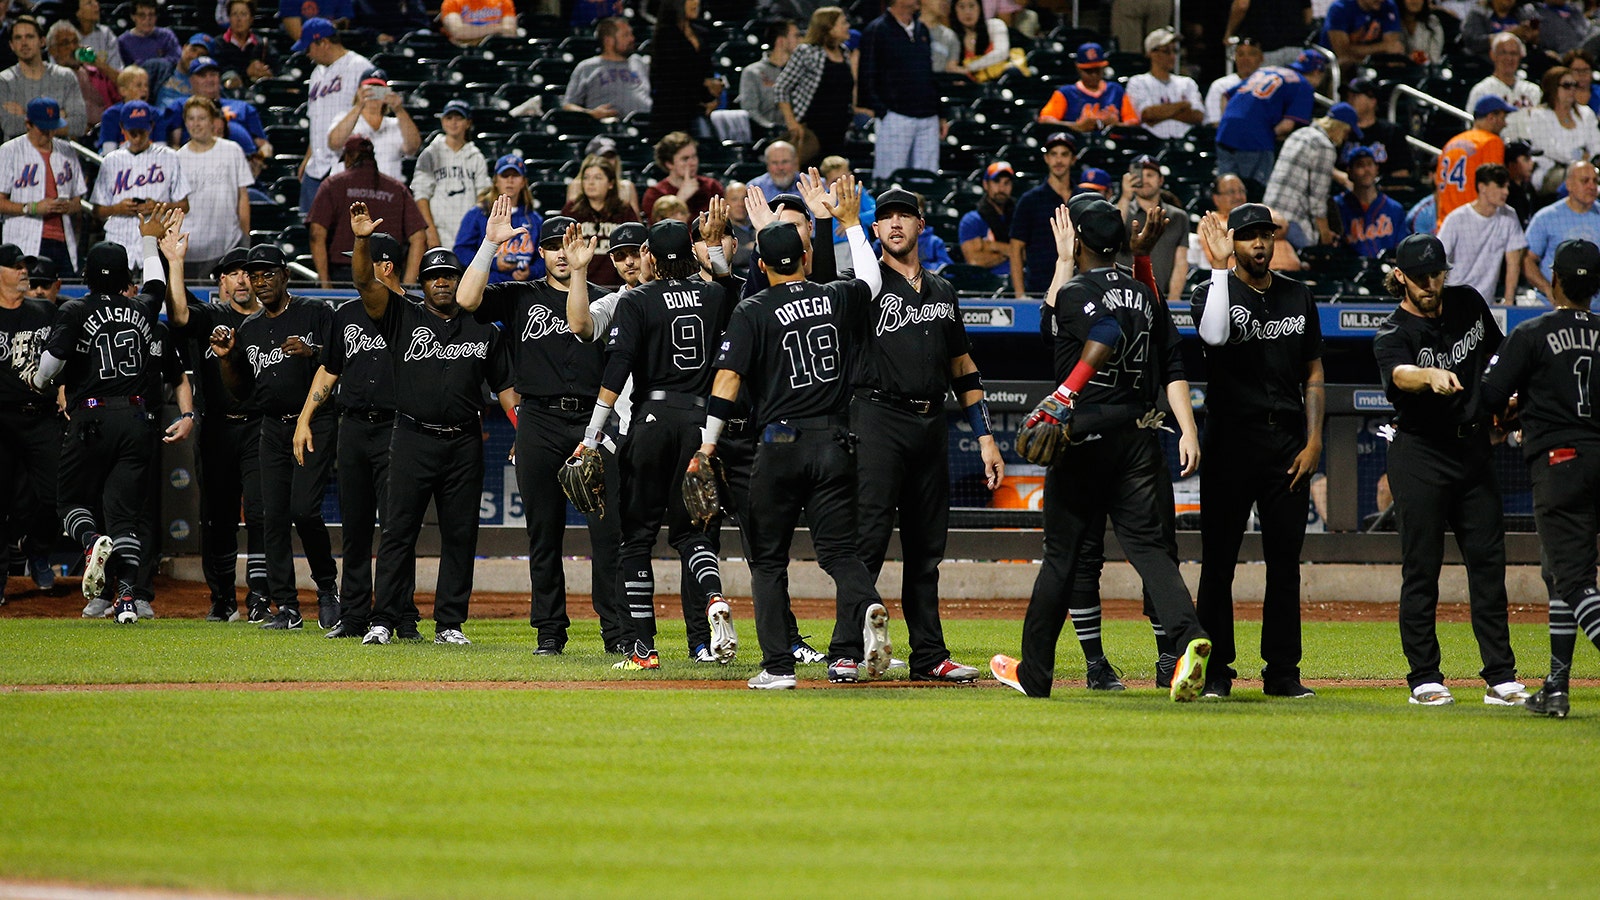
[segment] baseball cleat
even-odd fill
[[[891,646],[887,629],[889,617],[885,606],[880,603],[873,603],[866,610],[863,632],[864,658],[867,675],[873,678],[881,677],[891,666],[893,659]]]
[[[625,671],[659,670],[660,666],[658,653],[654,648],[649,648],[640,641],[636,641],[633,647],[621,661],[612,665],[613,669]]]
[[[1205,684],[1207,664],[1212,647],[1210,638],[1196,638],[1189,643],[1185,653],[1180,659],[1169,692],[1170,699],[1175,702],[1190,702],[1200,696]]]
[[[137,622],[139,617],[133,597],[124,595],[117,600],[115,607],[115,621],[119,624],[132,624]]]
[[[237,606],[237,602],[233,598],[213,599],[210,611],[204,620],[210,622],[228,622],[237,621],[240,616]]]
[[[792,690],[796,688],[796,677],[792,674],[775,674],[763,669],[747,681],[748,688],[755,690]]]
[[[947,658],[925,672],[916,672],[911,675],[911,681],[956,683],[965,684],[975,682],[980,672],[975,668],[957,663],[951,659]]]
[[[859,667],[857,661],[846,658],[841,658],[833,661],[828,665],[827,676],[830,683],[856,683],[859,679]]]
[[[417,621],[402,621],[396,625],[393,636],[398,640],[409,641],[419,641],[423,640]]]
[[[105,568],[113,549],[112,538],[101,534],[85,552],[85,567],[81,585],[84,597],[91,602],[99,598],[105,587]]]
[[[1306,699],[1316,697],[1315,691],[1301,683],[1297,678],[1286,680],[1273,680],[1264,682],[1263,693],[1267,696],[1295,699]]]
[[[1450,705],[1454,703],[1454,699],[1449,690],[1443,684],[1435,682],[1422,684],[1414,688],[1409,697],[1409,703],[1413,705],[1434,706]]]
[[[97,596],[88,600],[82,611],[82,618],[102,618],[109,615],[113,605],[112,601],[102,596]]]
[[[729,604],[719,596],[707,606],[707,615],[711,629],[711,641],[709,649],[717,662],[725,665],[733,661],[737,653],[738,641],[737,633],[732,620]]]
[[[367,629],[359,623],[341,619],[334,627],[326,632],[324,637],[329,639],[348,638],[363,638]]]
[[[800,639],[791,647],[791,654],[797,662],[805,664],[814,664],[826,661],[826,654],[813,648],[806,640]]]
[[[153,619],[156,617],[149,599],[135,598],[134,603],[140,619]]]
[[[336,590],[331,588],[317,590],[318,600],[318,624],[320,628],[327,630],[331,629],[337,625],[339,618],[340,599]]]
[[[391,632],[389,628],[381,625],[371,625],[362,639],[362,645],[386,645],[390,643],[391,637]]]
[[[264,622],[260,627],[264,630],[298,630],[303,629],[303,622],[299,609],[286,609],[280,608],[279,612]]]
[[[1569,696],[1566,683],[1554,684],[1547,682],[1524,703],[1524,708],[1529,712],[1536,715],[1555,718],[1567,718],[1570,709]]]
[[[47,557],[41,556],[28,558],[27,567],[30,575],[37,589],[48,592],[53,590],[55,586],[55,571],[50,565]]]
[[[471,641],[466,637],[462,631],[456,628],[446,628],[437,631],[434,641],[437,644],[466,645],[470,645]]]
[[[560,641],[553,637],[543,637],[538,640],[536,648],[532,655],[547,656],[557,656],[562,655],[564,648]]]
[[[711,664],[720,662],[716,656],[712,654],[707,644],[699,644],[690,652],[690,661],[697,663]]]
[[[1484,699],[1485,705],[1498,706],[1518,706],[1525,705],[1530,696],[1524,685],[1516,681],[1508,681],[1487,687]]]
[[[1026,696],[1028,692],[1020,685],[1019,674],[1020,659],[998,654],[990,659],[990,671],[997,681],[1010,687]]]
[[[1126,687],[1120,679],[1117,669],[1103,655],[1088,664],[1086,672],[1086,685],[1090,690],[1103,691],[1125,691]]]
[[[1155,671],[1155,681],[1156,687],[1165,689],[1170,687],[1173,675],[1177,665],[1178,657],[1168,653],[1160,653],[1156,662]]]
[[[259,624],[264,623],[271,618],[271,601],[266,597],[253,591],[248,594],[246,599],[247,619],[249,623]]]

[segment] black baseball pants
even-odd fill
[[[47,555],[61,532],[61,521],[57,508],[57,482],[63,442],[63,425],[52,400],[41,397],[34,408],[0,410],[0,505],[0,568],[4,573],[9,547],[21,537],[26,556]]]
[[[337,453],[337,418],[330,409],[315,415],[311,422],[314,450],[306,454],[304,466],[296,464],[292,443],[297,417],[263,416],[261,429],[260,460],[264,521],[264,541],[270,599],[280,609],[299,610],[291,529],[298,534],[314,581],[320,590],[334,587],[337,576],[329,534],[321,513],[324,493]]]
[[[1263,605],[1260,653],[1264,662],[1263,681],[1298,680],[1302,648],[1300,612],[1300,560],[1309,506],[1309,476],[1292,488],[1288,470],[1306,442],[1303,415],[1246,421],[1213,414],[1207,418],[1202,437],[1201,518],[1202,562],[1196,604],[1200,621],[1214,643],[1207,678],[1222,680],[1237,677],[1233,665],[1237,658],[1233,612],[1233,583],[1240,550],[1253,504],[1258,510],[1266,578]]]
[[[540,639],[553,638],[564,646],[570,624],[566,609],[566,583],[561,559],[568,503],[555,474],[582,440],[591,412],[554,410],[525,401],[519,408],[519,422],[515,440],[516,476],[529,538],[529,563],[532,598],[529,624],[537,630]],[[620,478],[605,478],[605,515],[589,514],[587,518],[592,547],[592,602],[600,620],[604,648],[611,649],[624,640],[621,603],[616,591],[620,537]],[[607,474],[617,473],[616,456],[602,446],[601,454]]]
[[[913,672],[926,672],[949,657],[939,615],[939,567],[946,549],[949,506],[948,427],[942,402],[924,414],[857,396],[851,403],[851,431],[860,439],[856,447],[858,552],[876,583],[886,557],[898,514],[903,562],[902,607],[911,649],[909,664]]]
[[[249,590],[267,596],[260,466],[260,416],[221,415],[204,420],[198,438],[201,514],[200,532],[203,570],[213,601],[236,598],[236,575],[241,502],[246,535],[246,579]]]
[[[132,594],[135,600],[154,601],[153,579],[159,566],[164,528],[161,521],[162,484],[165,468],[163,436],[165,425],[169,421],[166,409],[160,405],[152,405],[150,409],[152,420],[150,462],[146,471],[146,483],[142,498],[143,506],[139,531],[140,557]]]
[[[391,431],[390,464],[393,472],[406,474],[390,482],[383,514],[383,528],[377,560],[377,581],[372,623],[392,629],[414,611],[416,547],[430,499],[437,509],[440,550],[438,577],[435,593],[434,619],[437,630],[458,629],[467,620],[474,575],[483,474],[481,425],[473,421],[456,434],[442,435],[418,430],[402,417]]]
[[[116,580],[119,591],[132,589],[140,561],[140,539],[150,467],[158,430],[141,403],[128,404],[123,398],[113,398],[109,404],[95,408],[79,407],[73,411],[60,449],[57,506],[66,531],[80,547],[88,549],[99,535],[111,536],[114,549],[107,570]],[[101,510],[101,519],[97,520],[94,510]]]
[[[793,675],[795,666],[788,580],[789,547],[802,513],[808,518],[818,563],[836,583],[836,626],[829,649],[830,658],[860,660],[864,654],[862,632],[866,607],[880,601],[871,575],[856,552],[856,475],[852,439],[841,417],[835,424],[797,423],[799,438],[787,443],[760,443],[751,472],[749,498],[741,514],[749,547],[756,629],[763,656],[761,667],[772,674]]]
[[[1492,464],[1492,451],[1485,433],[1462,438],[1425,436],[1401,430],[1396,433],[1388,451],[1388,472],[1403,555],[1399,621],[1402,646],[1411,669],[1406,677],[1410,687],[1442,681],[1436,625],[1439,574],[1442,567],[1445,529],[1453,530],[1467,570],[1471,622],[1483,663],[1480,674],[1490,686],[1515,678],[1515,658],[1509,640],[1502,503]]]
[[[1585,441],[1562,448],[1576,454],[1569,460],[1552,463],[1548,452],[1528,461],[1533,491],[1535,520],[1542,547],[1542,559],[1546,580],[1555,582],[1551,594],[1551,681],[1564,682],[1568,679],[1579,622],[1592,641],[1600,637],[1600,592],[1595,575],[1600,556],[1596,551],[1596,537],[1600,532],[1600,444]]]
[[[337,452],[338,487],[341,521],[342,557],[339,618],[352,627],[363,627],[369,622],[373,601],[372,561],[376,526],[387,494],[390,451],[394,421],[393,415],[341,411]],[[413,599],[409,600],[410,622],[418,621]]]
[[[1067,447],[1047,472],[1045,485],[1043,561],[1024,620],[1019,681],[1028,696],[1047,697],[1051,692],[1057,641],[1067,619],[1085,536],[1109,517],[1122,548],[1146,586],[1161,623],[1180,648],[1205,635],[1167,540],[1160,482],[1169,480],[1164,456],[1153,432],[1129,427],[1103,435],[1101,439]]]

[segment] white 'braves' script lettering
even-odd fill
[[[355,356],[363,352],[386,350],[387,344],[381,335],[367,334],[358,324],[350,324],[345,327],[344,336],[346,356]]]
[[[1417,365],[1423,368],[1439,368],[1452,369],[1466,360],[1471,351],[1480,344],[1485,334],[1484,320],[1480,318],[1467,333],[1447,350],[1442,352],[1429,348],[1423,348],[1418,352]]]
[[[403,358],[405,362],[427,359],[436,359],[449,360],[464,358],[488,359],[488,341],[469,342],[465,341],[448,344],[441,343],[436,335],[430,328],[418,327],[413,332]]]
[[[1255,319],[1248,308],[1236,305],[1229,308],[1233,327],[1229,337],[1229,343],[1241,343],[1252,340],[1271,340],[1305,333],[1306,327],[1306,319],[1304,315],[1287,317],[1266,322]]]
[[[919,304],[908,304],[896,294],[889,293],[882,296],[882,307],[876,329],[876,336],[881,336],[898,330],[908,325],[932,322],[944,319],[954,320],[956,314],[955,305],[948,302],[931,302]]]
[[[528,319],[524,327],[522,337],[523,341],[537,341],[554,334],[571,334],[569,325],[551,310],[541,306],[533,306],[528,313]]]

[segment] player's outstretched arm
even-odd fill
[[[158,242],[159,248],[169,267],[166,301],[168,321],[175,330],[185,327],[190,319],[187,299],[187,291],[184,285],[183,270],[186,260],[188,234],[175,230],[169,230]]]
[[[474,312],[481,303],[484,290],[488,283],[489,274],[501,245],[516,235],[528,233],[525,226],[511,227],[511,217],[515,201],[508,195],[502,195],[494,201],[486,224],[485,237],[474,257],[463,273],[457,289],[457,303],[465,312]]]
[[[1230,300],[1227,262],[1232,253],[1233,235],[1219,214],[1211,212],[1202,219],[1199,229],[1202,244],[1212,270],[1205,307],[1197,329],[1204,343],[1213,346],[1220,346],[1228,340],[1230,326],[1229,313]]]
[[[708,403],[706,424],[702,429],[702,443],[699,451],[710,457],[715,453],[716,445],[727,419],[732,417],[742,380],[738,373],[728,369],[718,369],[714,380],[711,397]]]
[[[596,251],[598,237],[583,238],[579,225],[573,223],[562,236],[563,250],[571,271],[566,308],[568,327],[575,336],[584,341],[595,341],[601,338],[596,331],[591,313],[588,291],[587,272]]]
[[[352,251],[352,279],[368,316],[375,321],[384,318],[390,299],[390,290],[376,280],[374,265],[371,254],[370,237],[384,220],[371,218],[366,203],[357,201],[351,204],[349,212],[352,231],[355,238]]]
[[[1058,206],[1053,212],[1050,224],[1058,258],[1052,276],[1052,281],[1047,290],[1043,301],[1045,306],[1054,308],[1056,292],[1067,283],[1075,275],[1075,262],[1072,255],[1075,233],[1067,207],[1063,204]]]
[[[332,374],[324,366],[319,366],[305,402],[299,415],[293,438],[293,453],[297,464],[304,466],[304,453],[315,452],[311,427],[312,418],[320,407],[331,397],[340,376]]]
[[[859,217],[862,189],[851,174],[846,173],[832,186],[838,196],[837,202],[831,202],[828,207],[830,212],[844,230],[850,245],[852,264],[856,277],[869,286],[874,298],[882,291],[882,276],[875,256],[861,226]]]

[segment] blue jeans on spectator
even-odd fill
[[[308,216],[316,194],[323,180],[319,178],[314,178],[308,175],[302,175],[299,199],[299,210],[303,216]]]
[[[1229,149],[1219,144],[1216,148],[1217,156],[1217,165],[1216,170],[1218,175],[1232,174],[1264,186],[1270,180],[1275,160],[1275,154],[1271,151],[1243,151]]]

